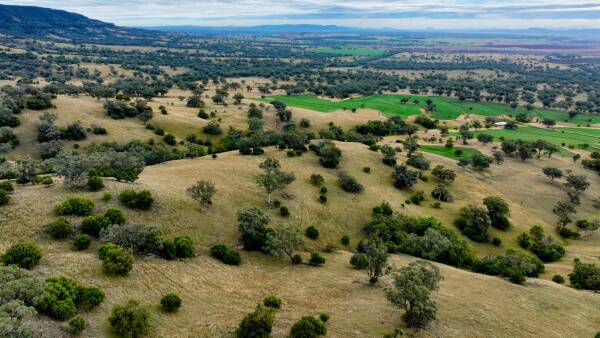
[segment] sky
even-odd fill
[[[494,28],[515,29],[538,27],[543,28],[600,28],[600,0],[464,0],[432,1],[428,0],[260,0],[9,0],[0,0],[1,4],[39,6],[66,10],[79,13],[89,17],[125,26],[174,26],[185,25],[208,26],[245,26],[269,24],[330,24],[357,27],[413,29],[490,29]]]

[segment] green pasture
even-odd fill
[[[442,156],[452,159],[456,160],[460,158],[471,157],[476,154],[480,154],[480,152],[474,149],[461,147],[447,148],[445,146],[425,145],[420,145],[419,150],[426,152],[431,153]],[[456,150],[460,150],[463,152],[459,155],[461,156],[457,155]]]
[[[561,122],[584,125],[591,124],[600,124],[600,115],[592,115],[580,114],[570,119],[566,112],[542,109],[535,109],[530,112],[521,107],[514,109],[508,105],[498,103],[462,101],[450,98],[431,96],[386,94],[335,101],[320,98],[313,95],[304,95],[296,96],[278,95],[259,100],[267,103],[276,99],[285,103],[289,106],[313,110],[320,112],[331,112],[344,109],[348,110],[365,108],[381,111],[386,117],[397,116],[405,117],[419,114],[426,105],[426,100],[431,99],[436,108],[431,114],[433,118],[441,120],[453,120],[464,114],[471,114],[483,116],[496,116],[509,115],[514,116],[519,113],[524,113],[542,118],[551,118]],[[410,98],[409,102],[404,104],[399,101],[403,98]],[[417,103],[412,101],[416,99]]]
[[[489,134],[495,137],[498,141],[501,137],[508,140],[521,140],[530,141],[543,140],[554,144],[558,146],[567,147],[571,146],[592,151],[600,151],[600,129],[586,128],[557,128],[551,129],[523,126],[515,130],[501,129],[481,130],[475,132],[475,137],[482,133]],[[569,154],[569,151],[563,151],[562,154]],[[588,144],[587,148],[583,145]],[[452,134],[456,136],[459,134]]]

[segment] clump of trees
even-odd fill
[[[579,259],[575,259],[573,271],[569,275],[569,279],[572,286],[578,289],[592,290],[596,291],[600,290],[600,267],[598,267],[594,264],[590,263],[582,263]]]
[[[316,153],[319,157],[319,161],[323,167],[328,168],[336,168],[339,164],[342,154],[341,150],[332,142],[328,140],[319,143],[319,145],[314,148]]]
[[[512,249],[508,249],[505,254],[496,256],[492,255],[487,256],[477,261],[473,268],[475,272],[506,277],[513,283],[520,284],[524,282],[526,277],[538,277],[544,270],[544,265],[541,260],[536,257],[532,257]]]

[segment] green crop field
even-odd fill
[[[515,140],[519,139],[529,141],[543,140],[559,146],[571,146],[585,149],[593,151],[600,151],[600,129],[584,128],[561,128],[549,129],[533,127],[521,127],[515,130],[499,129],[487,130],[483,130],[475,132],[475,137],[482,133],[493,135],[497,140],[501,137],[511,140]],[[562,154],[569,154],[567,151],[563,151]],[[588,144],[587,148],[582,145]],[[459,134],[452,134],[455,136]]]
[[[322,112],[330,112],[342,109],[358,109],[363,108],[381,111],[386,117],[397,116],[405,117],[419,114],[426,105],[426,101],[430,99],[436,108],[431,114],[433,118],[441,120],[453,120],[464,114],[472,114],[484,116],[490,116],[515,115],[519,113],[525,113],[531,116],[537,116],[543,118],[551,118],[561,122],[566,122],[574,124],[600,124],[600,115],[579,114],[570,119],[566,112],[543,109],[535,109],[530,112],[521,107],[514,109],[507,105],[497,103],[462,101],[456,99],[433,96],[426,96],[388,94],[334,101],[320,98],[313,95],[288,96],[284,95],[276,95],[259,101],[269,102],[275,99],[279,100],[290,106]],[[403,98],[410,98],[409,102],[404,104],[399,101]],[[419,101],[417,103],[413,102],[413,98]]]
[[[444,146],[424,145],[420,145],[419,149],[426,152],[431,153],[453,159],[455,159],[467,157],[471,157],[476,154],[480,154],[480,152],[474,149],[461,147],[447,148]],[[463,152],[461,153],[457,153],[457,149]]]
[[[320,47],[318,48],[310,49],[307,51],[318,53],[331,55],[338,56],[348,56],[369,57],[373,57],[380,56],[384,55],[386,51],[381,49],[377,49],[362,47],[337,48],[327,47]]]

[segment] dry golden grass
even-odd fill
[[[104,100],[97,100],[88,96],[81,96],[75,97],[62,95],[52,101],[57,108],[40,111],[24,110],[19,116],[22,122],[20,126],[14,129],[15,133],[19,138],[21,143],[14,151],[8,154],[8,159],[14,159],[28,155],[38,157],[37,140],[37,124],[43,112],[48,111],[57,115],[56,125],[63,127],[75,121],[80,121],[84,128],[89,128],[94,124],[105,127],[108,131],[108,135],[95,135],[88,132],[86,140],[75,142],[69,141],[65,143],[65,149],[69,149],[76,143],[82,146],[86,146],[92,142],[126,142],[135,139],[145,140],[152,137],[152,133],[144,127],[143,123],[136,119],[132,119],[114,120],[108,117],[104,112],[103,106]]]
[[[457,170],[458,178],[451,188],[457,200],[438,209],[430,208],[427,201],[420,207],[412,205],[401,206],[409,194],[392,188],[391,168],[381,164],[381,155],[370,151],[363,144],[337,143],[344,153],[340,168],[356,177],[365,187],[365,193],[354,195],[341,191],[335,182],[337,171],[321,167],[313,154],[288,159],[283,152],[268,148],[267,155],[280,159],[284,170],[294,172],[298,178],[287,190],[288,198],[276,195],[292,212],[290,219],[281,218],[265,205],[265,196],[252,181],[259,171],[258,164],[267,156],[243,157],[236,152],[220,154],[217,159],[203,158],[170,162],[146,168],[137,182],[129,184],[106,180],[107,190],[96,193],[68,191],[58,181],[54,187],[27,186],[18,188],[10,205],[0,209],[0,251],[18,239],[35,239],[42,245],[46,254],[36,271],[45,276],[65,274],[85,283],[100,286],[107,294],[107,301],[97,309],[83,315],[91,321],[90,336],[109,336],[107,319],[111,306],[134,297],[153,308],[152,337],[228,337],[242,317],[267,295],[276,294],[284,298],[284,307],[277,315],[273,337],[285,337],[294,321],[306,314],[330,313],[331,319],[328,328],[330,337],[380,337],[401,324],[400,313],[386,302],[382,288],[368,287],[365,275],[349,266],[349,251],[360,237],[360,226],[370,219],[370,208],[384,200],[389,201],[396,211],[418,216],[435,216],[449,227],[459,208],[493,194],[504,197],[511,204],[511,219],[516,227],[509,232],[491,231],[503,239],[505,246],[515,246],[514,237],[534,224],[542,224],[549,232],[552,228],[551,204],[565,193],[557,184],[549,184],[539,170],[543,165],[569,166],[562,159],[531,161],[525,164],[510,159],[502,166],[495,166],[487,173],[481,174],[458,168],[451,160],[428,154],[435,164],[443,164]],[[429,330],[413,333],[420,337],[590,337],[598,329],[600,296],[558,285],[545,280],[531,279],[522,287],[499,278],[475,274],[438,264],[445,279],[437,296],[440,306],[439,319]],[[95,200],[97,213],[114,206],[121,207],[116,201],[100,202],[103,192],[110,192],[115,196],[125,187],[151,190],[156,197],[156,205],[148,213],[125,210],[129,221],[162,224],[166,237],[187,234],[194,239],[199,255],[193,259],[170,262],[155,258],[138,258],[129,278],[110,278],[102,275],[95,244],[85,252],[72,252],[68,243],[52,241],[43,233],[44,225],[54,218],[52,207],[69,196],[86,196]],[[322,234],[318,241],[307,241],[305,259],[310,251],[338,243],[342,234],[350,234],[352,246],[324,256],[328,259],[325,267],[292,266],[288,262],[256,253],[242,252],[244,263],[239,267],[228,267],[208,257],[208,248],[215,243],[237,244],[236,211],[259,205],[271,215],[272,223],[289,222],[317,226]],[[547,278],[558,272],[565,276],[571,269],[573,256],[593,260],[598,255],[597,237],[571,243],[568,248],[569,256],[562,261],[548,266]],[[202,213],[185,193],[185,189],[200,178],[214,181],[218,190],[212,207]],[[162,314],[157,305],[161,296],[168,292],[180,293],[185,304],[177,315]],[[329,190],[327,205],[317,203],[318,191],[307,181],[312,173],[322,174]],[[471,242],[471,246],[480,254],[501,252],[505,249]],[[399,268],[414,258],[394,255],[392,261]],[[429,193],[435,183],[431,181],[418,183],[416,189]],[[589,196],[585,194],[581,208],[582,212],[590,211]],[[361,173],[364,166],[371,166],[372,174]],[[598,181],[595,177],[591,191],[598,191]]]

